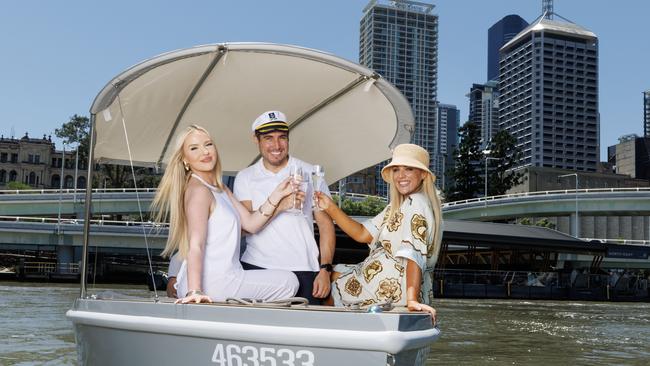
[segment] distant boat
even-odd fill
[[[192,123],[199,123],[213,132],[226,172],[236,172],[258,159],[258,152],[250,142],[250,123],[262,110],[277,109],[284,111],[291,120],[292,154],[324,166],[330,183],[390,157],[391,147],[409,140],[414,127],[413,114],[405,97],[381,76],[359,65],[320,51],[284,45],[257,43],[233,43],[209,45],[171,52],[142,62],[115,77],[97,96],[91,109],[91,140],[89,157],[90,161],[155,166],[162,166],[171,152],[168,148],[173,134]],[[130,298],[113,294],[90,294],[86,287],[86,275],[81,275],[81,295],[66,314],[74,325],[80,365],[156,364],[177,365],[365,365],[424,365],[430,346],[441,334],[428,314],[377,306],[368,309],[313,306],[291,301],[270,304],[233,301],[222,303],[187,305],[174,304],[172,299]],[[84,220],[84,244],[82,274],[87,272],[90,220]],[[86,190],[86,217],[90,217],[91,189]],[[93,164],[89,164],[88,181],[92,181]]]

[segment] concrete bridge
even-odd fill
[[[81,189],[47,190],[0,190],[0,216],[56,216],[60,213],[62,217],[70,217],[83,218],[85,190]],[[94,215],[111,214],[128,214],[139,213],[139,206],[143,212],[148,212],[157,188],[120,188],[116,189],[111,188],[107,189],[92,189],[92,211]],[[367,198],[367,195],[353,194],[348,193],[345,197],[354,200],[361,200]],[[140,200],[140,206],[137,205]]]
[[[650,241],[650,188],[614,188],[610,189],[587,189],[535,192],[480,198],[443,204],[443,214],[446,219],[452,219],[516,223],[527,217],[533,222],[545,217],[559,231],[583,238],[608,239],[614,241]],[[578,235],[576,235],[576,217],[578,221]]]
[[[59,223],[58,219],[25,217],[12,217],[0,216],[0,250],[41,251],[51,251],[57,253],[57,263],[75,263],[81,260],[81,255],[83,243],[83,220],[62,219]],[[140,255],[147,254],[145,249],[148,245],[151,255],[159,255],[166,244],[167,228],[156,227],[149,223],[115,221],[91,220],[90,247],[91,252],[115,255],[125,254]]]
[[[75,216],[79,218],[83,217],[85,194],[85,190],[63,189],[65,190],[0,190],[0,216],[57,216],[59,212],[63,216]],[[147,211],[155,194],[156,188],[142,188],[138,189],[125,188],[121,189],[93,189],[92,196],[92,213],[98,215],[105,214],[138,213],[138,197],[140,200],[140,205],[145,213]]]

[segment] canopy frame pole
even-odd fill
[[[200,89],[219,61],[228,50],[226,46],[220,45],[214,58],[203,73],[201,77],[192,90],[178,114],[170,132],[168,135],[157,163],[157,166],[161,166],[164,157],[173,137],[175,136],[176,130],[181,120],[189,107],[189,106]]]
[[[92,187],[94,168],[94,150],[96,139],[96,130],[95,128],[96,118],[95,114],[91,114],[90,120],[89,143],[87,177],[87,181],[85,193],[84,218],[83,235],[82,261],[81,266],[81,280],[80,298],[86,298],[87,286],[89,236],[91,216]]]
[[[361,84],[369,80],[376,80],[380,78],[379,74],[374,73],[369,76],[363,75],[359,77],[335,93],[307,111],[297,118],[291,123],[289,127],[289,131],[294,129],[304,121],[312,115],[316,113],[342,96],[346,94]],[[249,165],[249,166],[254,164],[261,158],[261,154],[258,154]]]

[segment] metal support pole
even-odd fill
[[[78,154],[79,144],[77,144],[76,152],[75,157],[75,168],[74,183],[73,200],[73,204],[76,203],[76,193],[78,186],[77,188],[78,172]]]
[[[574,176],[575,178],[575,226],[574,224],[575,236],[577,238],[579,238],[579,211],[578,194],[579,182],[579,178],[577,173],[570,173],[572,174],[567,174],[558,176],[558,180],[565,177]]]
[[[57,224],[57,228],[56,230],[57,234],[60,234],[61,211],[62,209],[62,197],[63,183],[64,177],[65,155],[65,143],[63,143],[62,146],[61,170],[60,179],[60,185],[59,198],[58,207]]]
[[[87,180],[85,195],[85,203],[84,218],[83,239],[82,261],[81,270],[81,283],[80,298],[86,298],[86,293],[88,262],[89,238],[90,221],[92,217],[91,212],[92,181],[94,163],[93,163],[95,139],[95,116],[93,113],[90,120],[89,143],[88,159]]]

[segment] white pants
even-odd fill
[[[278,270],[263,270],[251,270],[243,271],[244,275],[241,285],[234,295],[229,297],[261,299],[266,301],[289,298],[295,295],[299,287],[299,283],[297,278],[293,272]]]
[[[203,292],[207,295],[214,301],[224,301],[228,298],[247,298],[268,301],[288,298],[294,296],[298,290],[299,286],[298,280],[294,273],[289,271],[263,269],[265,270],[252,270],[246,271],[242,270],[236,271],[232,274],[216,276],[204,273],[202,277],[203,285]],[[178,274],[176,286],[178,297],[181,299],[188,290],[187,283],[187,270],[186,261],[184,261]]]

